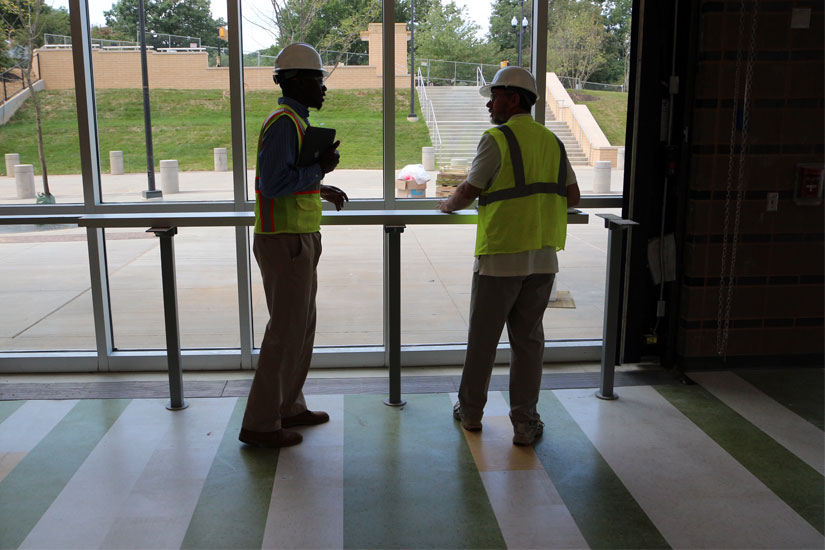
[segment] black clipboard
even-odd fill
[[[297,164],[299,166],[308,166],[318,162],[321,154],[333,144],[336,132],[335,129],[322,127],[310,126],[307,127],[303,137],[300,153]]]

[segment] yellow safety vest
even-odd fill
[[[260,131],[258,143],[255,182],[256,201],[255,206],[255,233],[264,234],[289,233],[310,233],[320,231],[320,224],[322,213],[322,205],[320,195],[320,182],[316,183],[312,188],[276,198],[267,198],[262,195],[260,189],[260,175],[259,171],[261,150],[265,133],[275,121],[284,116],[289,117],[295,124],[298,136],[298,154],[301,148],[306,125],[302,118],[291,108],[284,104],[278,109],[269,114]]]
[[[566,241],[567,208],[566,169],[563,144],[552,132],[528,116],[520,116],[487,131],[495,140],[501,153],[501,167],[495,180],[479,197],[478,218],[475,255],[486,255],[523,252],[552,246],[557,250],[563,250]]]

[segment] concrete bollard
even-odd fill
[[[605,194],[610,193],[611,171],[612,163],[609,161],[596,161],[594,165],[594,177],[593,190],[595,194]]]
[[[435,164],[434,147],[422,147],[422,164],[425,170],[431,171],[435,171]]]
[[[218,172],[223,171],[228,171],[228,163],[227,148],[214,148],[214,171]]]
[[[14,171],[16,183],[17,199],[23,199],[34,198],[35,194],[34,173],[32,164],[18,164],[14,166]]]
[[[20,158],[19,154],[15,153],[9,153],[5,155],[5,159],[6,175],[9,177],[14,177],[14,166],[20,164]]]
[[[160,170],[161,188],[164,195],[171,194],[179,192],[178,161],[176,160],[160,160]]]
[[[110,173],[113,175],[120,175],[124,174],[124,168],[123,151],[110,151]]]
[[[619,147],[617,153],[617,170],[624,170],[625,166],[625,147]]]

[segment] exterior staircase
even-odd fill
[[[469,166],[475,156],[478,142],[483,132],[492,126],[484,98],[479,95],[479,87],[469,86],[429,86],[418,89],[422,112],[426,119],[434,148],[435,164],[438,169],[463,169]],[[548,120],[545,125],[558,136],[564,144],[572,165],[587,165],[587,159],[572,133],[564,122]],[[547,109],[547,116],[553,118],[552,112]]]

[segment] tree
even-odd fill
[[[602,48],[605,32],[603,18],[599,6],[587,0],[555,0],[548,35],[548,68],[560,75],[572,78],[575,89],[580,89],[582,85],[598,67],[604,63]]]
[[[36,91],[32,84],[32,72],[34,61],[34,51],[37,44],[42,42],[43,29],[46,21],[43,0],[1,0],[0,17],[3,27],[11,38],[12,49],[18,57],[25,86],[29,89],[35,109],[39,157],[43,184],[43,193],[38,195],[37,203],[54,203],[54,198],[50,192],[48,181],[48,175],[43,143],[42,116],[39,102]]]
[[[218,47],[219,43],[217,28],[227,24],[222,18],[213,19],[209,10],[209,0],[144,0],[147,36],[148,43],[153,33],[158,35],[163,34],[201,38],[201,45]],[[139,17],[138,10],[139,0],[118,0],[109,11],[104,11],[106,25],[118,39],[135,41],[137,38]]]
[[[273,11],[271,15],[265,14],[258,10],[254,15],[257,20],[270,20],[272,24],[260,24],[248,19],[251,24],[255,24],[271,33],[274,45],[260,52],[269,55],[275,55],[285,46],[294,42],[305,42],[311,44],[319,50],[331,50],[336,52],[332,57],[324,55],[324,61],[334,69],[348,52],[365,53],[367,46],[359,40],[361,32],[367,29],[369,23],[381,20],[381,0],[271,0]]]
[[[433,5],[440,5],[439,0],[396,0],[395,3],[395,22],[409,22],[411,13],[410,7],[412,1],[414,1],[415,5],[416,23],[422,20],[423,16],[428,13]]]
[[[442,6],[435,3],[424,16],[416,27],[416,57],[422,59],[426,58],[473,63],[494,63],[497,56],[496,48],[486,41],[477,38],[478,26],[469,19],[463,8],[459,8],[453,0]]]
[[[602,0],[602,8],[606,29],[606,35],[602,50],[605,58],[605,64],[595,71],[591,76],[594,81],[609,83],[623,83],[626,87],[629,76],[629,55],[631,39],[631,24],[632,0]]]
[[[490,41],[495,44],[499,51],[501,60],[508,60],[515,65],[518,58],[518,27],[514,30],[512,26],[513,16],[520,22],[522,18],[522,9],[519,5],[518,0],[498,0],[492,7],[490,19]],[[523,12],[530,25],[526,30],[523,36],[523,64],[527,64],[524,60],[529,60],[531,51],[530,42],[530,28],[532,24],[532,4],[531,0],[526,0],[523,4]]]
[[[9,44],[18,44],[14,34],[21,30],[21,24],[17,15],[17,4],[10,0],[0,0],[0,72],[16,64],[15,55],[19,56],[20,52],[15,53],[9,48]],[[40,32],[34,39],[33,43],[35,48],[42,47],[44,40],[44,34],[70,35],[70,23],[68,11],[64,8],[55,9],[41,2],[39,20]]]
[[[273,42],[273,47],[263,49],[259,52],[266,55],[275,55],[285,46],[292,42],[301,41],[314,45],[317,49],[336,52],[333,56],[323,54],[325,63],[334,67],[341,61],[346,53],[367,53],[367,44],[360,40],[361,33],[367,29],[369,24],[381,21],[382,15],[382,0],[271,0],[272,15],[266,14],[252,8],[254,17],[246,20],[251,24],[255,24],[271,33]],[[408,22],[410,18],[410,0],[396,0],[395,22]],[[417,21],[439,0],[414,0]],[[271,24],[258,24],[254,20],[270,20]]]

